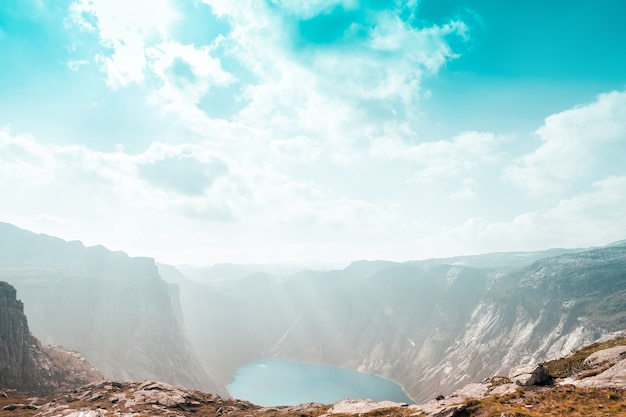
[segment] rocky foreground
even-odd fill
[[[379,416],[487,417],[582,416],[609,416],[626,415],[626,337],[623,336],[591,345],[564,358],[546,363],[520,366],[512,369],[508,376],[494,376],[480,383],[470,384],[448,397],[440,396],[427,404],[413,405],[365,400],[346,400],[330,405],[312,403],[286,407],[261,407],[245,401],[231,399],[154,381],[137,382],[99,381],[58,395],[35,397],[12,390],[0,391],[0,416],[74,417],[193,416],[288,416],[309,417],[341,415]]]

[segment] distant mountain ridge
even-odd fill
[[[153,259],[145,258],[131,258],[121,252],[111,252],[101,246],[85,247],[81,242],[69,242],[53,237],[33,233],[5,223],[0,223],[0,279],[11,283],[18,291],[25,304],[31,327],[44,343],[63,345],[82,353],[109,378],[128,379],[157,379],[194,388],[199,388],[224,393],[204,370],[184,331],[177,288],[161,279]]]

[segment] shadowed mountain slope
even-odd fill
[[[131,258],[121,252],[111,252],[102,247],[85,247],[79,242],[67,242],[57,238],[32,233],[0,222],[0,278],[16,286],[25,304],[32,330],[46,343],[62,345],[81,352],[109,378],[130,379],[157,379],[194,388],[200,388],[224,393],[205,372],[184,332],[177,288],[163,281],[159,275],[154,260],[146,258]]]

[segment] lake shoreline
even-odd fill
[[[377,401],[387,400],[401,403],[416,404],[403,386],[391,378],[350,368],[315,362],[265,356],[245,362],[238,366],[232,375],[226,388],[231,396],[266,405],[295,405],[305,402],[313,402],[332,403],[346,398],[355,399],[371,399]],[[299,398],[308,395],[313,398],[300,400],[284,399],[280,403],[274,404],[275,400],[271,400],[273,395]],[[329,401],[315,399],[315,395],[334,398]],[[264,399],[262,392],[274,385],[274,390],[267,391]],[[286,387],[279,385],[289,383]]]

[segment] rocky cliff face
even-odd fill
[[[549,251],[542,254],[504,254],[407,263],[377,262],[358,262],[341,271],[319,272],[309,271],[285,277],[257,274],[234,280],[214,281],[210,284],[188,281],[163,267],[164,276],[180,284],[186,323],[207,367],[214,370],[224,385],[240,363],[262,356],[272,356],[341,366],[385,376],[400,382],[415,401],[424,402],[439,394],[447,394],[466,384],[502,372],[519,363],[543,360],[565,354],[608,333],[624,329],[626,325],[626,245],[617,245],[586,251]],[[221,338],[205,339],[205,334],[219,334]]]
[[[81,352],[109,378],[138,380],[155,379],[194,388],[199,388],[223,393],[205,372],[184,332],[176,288],[162,280],[152,258],[131,258],[120,252],[111,252],[102,247],[84,247],[80,242],[68,242],[48,236],[31,233],[0,222],[0,278],[9,282],[16,287],[25,303],[32,330],[46,343],[62,345]]]
[[[17,389],[38,394],[46,394],[74,388],[103,378],[102,374],[92,366],[78,353],[68,351],[59,347],[43,346],[29,331],[27,320],[24,314],[22,302],[16,299],[16,290],[8,283],[0,281],[0,387]]]

